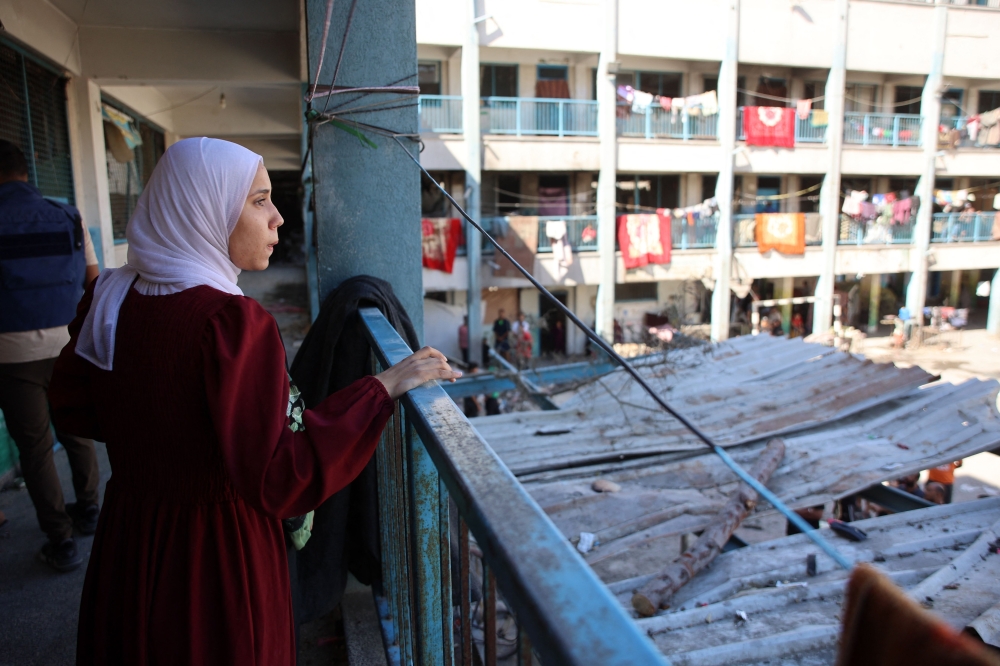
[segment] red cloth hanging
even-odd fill
[[[457,248],[462,242],[462,228],[461,221],[457,218],[422,218],[422,264],[426,268],[452,273]]]
[[[746,106],[743,115],[744,131],[747,145],[780,147],[793,148],[795,143],[795,110],[782,107],[766,107]]]
[[[669,215],[657,214],[632,214],[619,216],[617,220],[617,232],[626,270],[653,264],[669,264],[671,252],[671,221]]]

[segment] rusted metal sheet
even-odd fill
[[[815,344],[761,336],[739,338],[705,352],[701,347],[667,355],[659,365],[647,361],[642,374],[676,407],[723,446],[735,446],[778,435],[797,432],[831,423],[915,392],[935,378],[919,368],[898,368],[890,364],[877,364]],[[607,461],[616,461],[659,454],[698,452],[705,446],[676,420],[662,411],[624,371],[616,371],[579,390],[558,412],[520,412],[475,420],[475,426],[517,475]]]

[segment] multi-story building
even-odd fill
[[[968,136],[967,124],[981,114],[989,123],[1000,104],[1000,65],[991,55],[1000,44],[1000,13],[995,2],[943,4],[862,0],[702,2],[618,0],[611,11],[599,0],[527,0],[475,3],[417,0],[417,23],[423,163],[461,202],[464,194],[485,220],[517,214],[567,221],[576,259],[569,268],[557,266],[541,223],[534,273],[586,321],[601,323],[597,305],[602,263],[614,278],[614,317],[626,332],[640,324],[643,312],[670,309],[688,323],[713,323],[714,338],[730,335],[728,321],[743,317],[729,287],[751,287],[758,298],[817,296],[817,304],[800,306],[808,327],[817,332],[830,328],[834,300],[844,301],[844,323],[873,323],[905,304],[918,314],[925,305],[965,306],[984,317],[986,288],[1000,265],[1000,244],[992,240],[1000,160],[996,138]],[[692,206],[718,194],[719,212],[696,220],[673,218],[671,263],[626,271],[619,253],[600,252],[593,230],[616,223],[609,205],[598,211],[600,171],[610,163],[603,177],[614,179],[616,214]],[[460,255],[452,274],[424,269],[424,288],[430,297],[465,307],[470,289],[482,290],[482,318],[489,323],[499,307],[541,318],[549,309],[523,279],[496,277],[489,250],[475,267]],[[795,120],[794,148],[747,146],[742,121],[744,107],[796,107],[799,99],[812,102]],[[807,247],[803,256],[758,251],[754,231],[755,212],[806,212]],[[850,191],[920,197],[911,215],[890,225],[866,224],[841,213],[844,196]],[[600,91],[622,86],[673,99],[716,90],[718,113],[695,116],[655,106],[637,114],[626,100]],[[968,190],[974,198],[962,213],[935,204],[934,190]],[[428,189],[424,198],[425,216],[456,215]],[[602,107],[613,107],[614,131],[601,131]],[[990,323],[1000,328],[1000,301],[994,296]],[[570,334],[569,352],[582,351],[584,336]]]

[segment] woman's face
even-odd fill
[[[259,165],[241,214],[229,239],[229,254],[232,261],[239,269],[251,271],[267,269],[274,246],[278,243],[277,228],[283,224],[283,219],[275,207],[271,199],[271,184],[265,166]]]

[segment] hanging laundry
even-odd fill
[[[804,120],[809,118],[812,108],[812,99],[799,99],[796,104],[796,113],[799,119]]]
[[[422,230],[422,264],[425,268],[442,271],[449,274],[453,272],[453,267],[457,249],[462,242],[462,227],[461,220],[457,218],[423,218],[421,222]]]
[[[908,223],[915,211],[912,198],[906,198],[892,203],[892,220],[893,224],[904,224]]]
[[[871,221],[877,218],[878,214],[878,209],[872,202],[860,202],[860,212],[858,216],[862,221],[867,222]]]
[[[677,115],[685,111],[685,98],[671,98],[671,109],[672,119],[675,119]]]
[[[693,95],[684,98],[684,111],[690,116],[695,116],[702,115],[702,102],[701,95]]]
[[[626,269],[632,269],[652,264],[670,264],[671,244],[671,233],[670,218],[662,214],[630,214],[617,217],[617,233]]]
[[[993,205],[994,210],[1000,210],[1000,193],[994,196]]]
[[[759,252],[763,253],[773,249],[783,254],[800,255],[805,254],[805,213],[762,213],[755,216],[756,226],[756,239]]]
[[[977,139],[977,145],[990,145],[995,146],[1000,145],[1000,108],[984,113],[980,114],[979,121],[980,127]]]
[[[757,107],[749,106],[744,108],[743,121],[747,145],[794,148],[795,118],[791,109],[780,107]]]
[[[538,218],[534,216],[511,216],[507,218],[508,231],[504,236],[496,238],[500,245],[522,266],[529,270],[533,269],[535,256],[538,245]],[[497,266],[494,270],[494,276],[509,277],[517,277],[522,275],[507,258],[498,253],[495,259]]]
[[[621,85],[617,87],[617,95],[621,98],[630,103],[634,100],[634,90],[632,86],[626,85]]]
[[[597,237],[597,231],[592,225],[588,224],[581,232],[581,243],[589,243],[594,241]]]
[[[858,217],[861,213],[861,204],[868,199],[868,193],[864,191],[850,191],[845,199],[841,212],[854,217]]]
[[[702,115],[708,116],[717,114],[719,110],[717,94],[716,91],[712,90],[701,94],[702,101],[701,102]]]
[[[659,97],[658,100],[661,107],[665,111],[672,111],[672,98],[667,97],[663,97]]]
[[[969,118],[967,120],[965,129],[968,139],[973,142],[977,139],[980,126],[980,116],[976,115]]]
[[[645,114],[653,103],[654,97],[652,94],[637,90],[635,90],[632,102],[632,113]]]
[[[566,222],[562,220],[546,222],[546,235],[550,240],[554,259],[561,268],[569,267],[573,262],[573,257],[572,248],[568,240],[567,227]]]
[[[811,123],[812,127],[826,127],[829,123],[829,115],[828,111],[820,109],[812,110]]]

